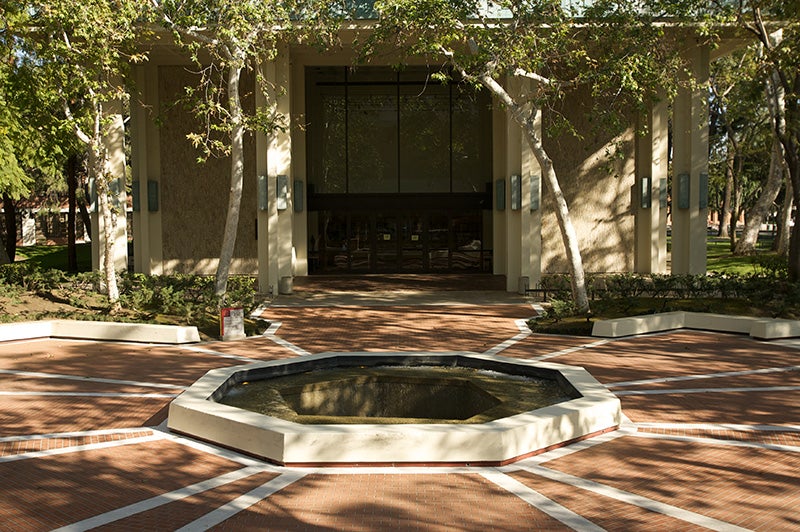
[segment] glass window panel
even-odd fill
[[[398,78],[397,71],[391,67],[358,67],[349,69],[347,78],[349,83],[376,83],[383,82],[396,83]]]
[[[326,211],[321,213],[320,218],[320,237],[319,248],[321,267],[322,271],[348,270],[347,230],[347,219],[346,215]]]
[[[307,72],[308,129],[309,133],[308,152],[310,193],[346,193],[346,154],[344,148],[346,137],[346,105],[344,81],[346,69],[342,67],[308,67]]]
[[[348,93],[348,129],[347,144],[349,187],[349,193],[387,193],[398,192],[397,125],[397,101],[396,88],[391,86],[350,86]]]
[[[452,133],[453,167],[453,192],[485,192],[487,182],[491,182],[491,134],[492,126],[490,101],[484,91],[476,92],[472,88],[454,86],[453,92]]]
[[[450,192],[450,149],[449,145],[450,127],[450,104],[449,87],[440,85],[402,85],[400,95],[400,192]]]
[[[319,157],[314,158],[314,167],[311,173],[311,182],[316,193],[345,193],[347,180],[346,167],[346,154],[344,149],[346,134],[346,102],[343,88],[326,87],[319,95],[320,117],[318,137]]]

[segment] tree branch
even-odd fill
[[[66,116],[72,125],[75,133],[79,140],[88,146],[92,146],[92,141],[90,137],[81,129],[74,117],[69,106],[68,102],[64,101],[63,104],[63,108]]]
[[[536,73],[527,71],[521,68],[514,69],[513,75],[520,77],[524,77],[545,85],[558,87],[563,85],[562,83],[558,83],[549,78]]]

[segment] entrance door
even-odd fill
[[[425,253],[426,241],[424,227],[426,224],[426,216],[420,215],[409,215],[402,218],[400,230],[401,241],[400,270],[406,272],[417,272],[427,270],[427,257]]]
[[[400,239],[399,238],[399,217],[392,215],[381,215],[376,215],[375,230],[375,267],[376,271],[394,272],[399,270]]]
[[[491,271],[491,251],[483,242],[482,214],[481,210],[444,213],[440,211],[392,212],[386,213],[352,211],[319,211],[318,220],[318,236],[310,235],[309,250],[318,246],[318,253],[309,261],[310,273],[353,273],[390,272],[395,273],[465,271]]]

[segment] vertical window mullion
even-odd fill
[[[396,141],[397,163],[397,187],[396,192],[398,193],[402,191],[401,184],[401,145],[400,124],[401,112],[400,107],[401,103],[400,92],[400,74],[399,70],[396,74]]]
[[[345,193],[350,193],[349,180],[349,167],[350,169],[349,160],[349,90],[348,67],[344,67],[344,77],[345,81],[344,86],[345,97],[344,108],[345,106],[344,115],[344,127],[345,145],[344,149],[345,167]]]
[[[449,192],[453,193],[453,85],[452,79],[448,85],[449,90],[448,94],[449,98],[449,103],[448,130],[449,140],[448,138],[449,160]]]

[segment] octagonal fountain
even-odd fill
[[[171,403],[168,425],[171,430],[234,449],[278,464],[296,466],[346,465],[503,465],[558,446],[617,428],[621,417],[619,400],[582,368],[469,353],[328,353],[212,370]]]

